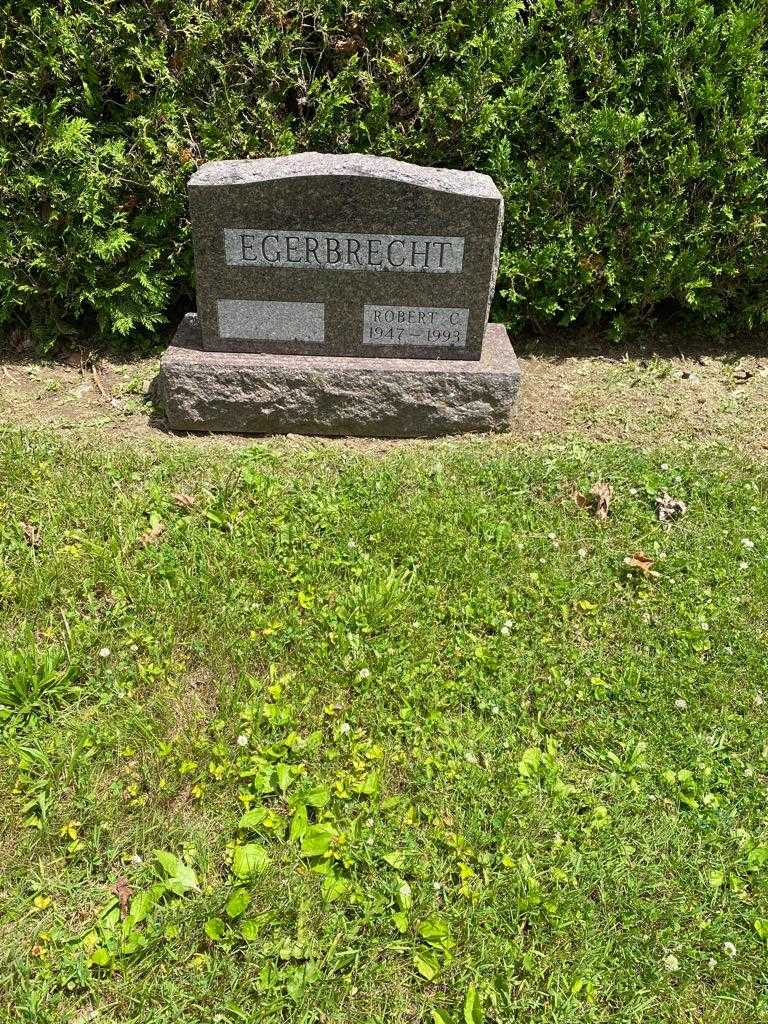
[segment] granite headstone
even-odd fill
[[[386,158],[356,155],[337,156],[309,153],[285,158],[215,162],[203,165],[188,183],[197,281],[198,313],[186,316],[161,363],[158,394],[171,427],[182,430],[412,436],[508,429],[519,388],[519,367],[504,326],[487,322],[497,271],[503,211],[502,197],[489,177],[478,173],[419,167]]]
[[[504,200],[489,176],[472,172],[418,167],[391,159],[360,155],[335,156],[310,153],[272,159],[210,162],[201,167],[188,182],[202,343],[205,350],[374,357],[478,359],[496,277]]]

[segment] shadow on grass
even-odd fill
[[[768,356],[768,328],[751,331],[728,331],[704,324],[692,316],[673,310],[629,326],[625,336],[617,340],[609,322],[596,326],[544,327],[508,328],[517,356],[546,359],[557,362],[581,357],[623,362],[628,360],[669,359],[703,360],[708,357],[725,361],[736,361],[741,358]],[[9,366],[24,366],[44,364],[62,365],[85,369],[104,360],[118,367],[128,365],[142,358],[159,357],[169,344],[184,315],[195,310],[194,298],[183,297],[168,311],[168,323],[152,335],[131,346],[99,343],[85,335],[48,354],[24,347],[10,335],[0,336],[0,361]],[[504,322],[503,309],[490,316],[492,321]]]
[[[557,328],[517,333],[510,329],[510,336],[518,356],[545,359],[556,362],[582,357],[591,359],[600,358],[611,362],[646,361],[653,359],[680,359],[701,362],[708,358],[729,362],[748,357],[768,357],[768,330],[761,330],[726,333],[707,330],[699,323],[676,320],[659,320],[642,327],[635,327],[630,334],[619,340],[612,336],[610,328]]]
[[[98,340],[84,332],[50,352],[42,352],[26,344],[20,332],[0,333],[0,362],[10,367],[16,366],[20,368],[37,365],[67,366],[79,369],[87,369],[105,360],[117,367],[129,365],[141,359],[158,358],[169,345],[178,326],[185,315],[195,309],[194,300],[186,298],[174,305],[167,314],[167,322],[153,334],[131,342],[108,344]]]

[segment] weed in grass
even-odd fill
[[[16,650],[0,651],[0,722],[4,723],[6,730],[11,726],[22,726],[31,717],[47,717],[67,699],[72,699],[78,691],[76,670],[69,662],[63,650],[38,650],[30,635],[21,640]]]

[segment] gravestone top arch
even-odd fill
[[[253,183],[295,177],[327,176],[332,177],[362,177],[383,178],[425,188],[498,200],[500,193],[492,179],[485,174],[448,168],[424,167],[391,158],[358,153],[336,155],[312,152],[281,157],[253,159],[210,161],[199,168],[190,179],[189,186],[194,187]]]

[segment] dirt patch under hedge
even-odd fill
[[[618,349],[583,334],[564,340],[562,335],[534,338],[518,344],[524,377],[522,397],[509,440],[513,442],[569,436],[605,441],[624,440],[647,446],[672,440],[695,440],[725,443],[746,454],[768,460],[768,338],[754,335],[722,348],[679,336],[658,336],[631,349]],[[153,440],[168,444],[247,444],[252,439],[227,435],[216,436],[173,434],[153,410],[147,393],[159,365],[156,357],[116,362],[106,357],[91,367],[76,354],[54,362],[0,362],[0,425],[46,427],[76,432],[88,440],[149,442]],[[414,442],[336,441],[371,448]]]

